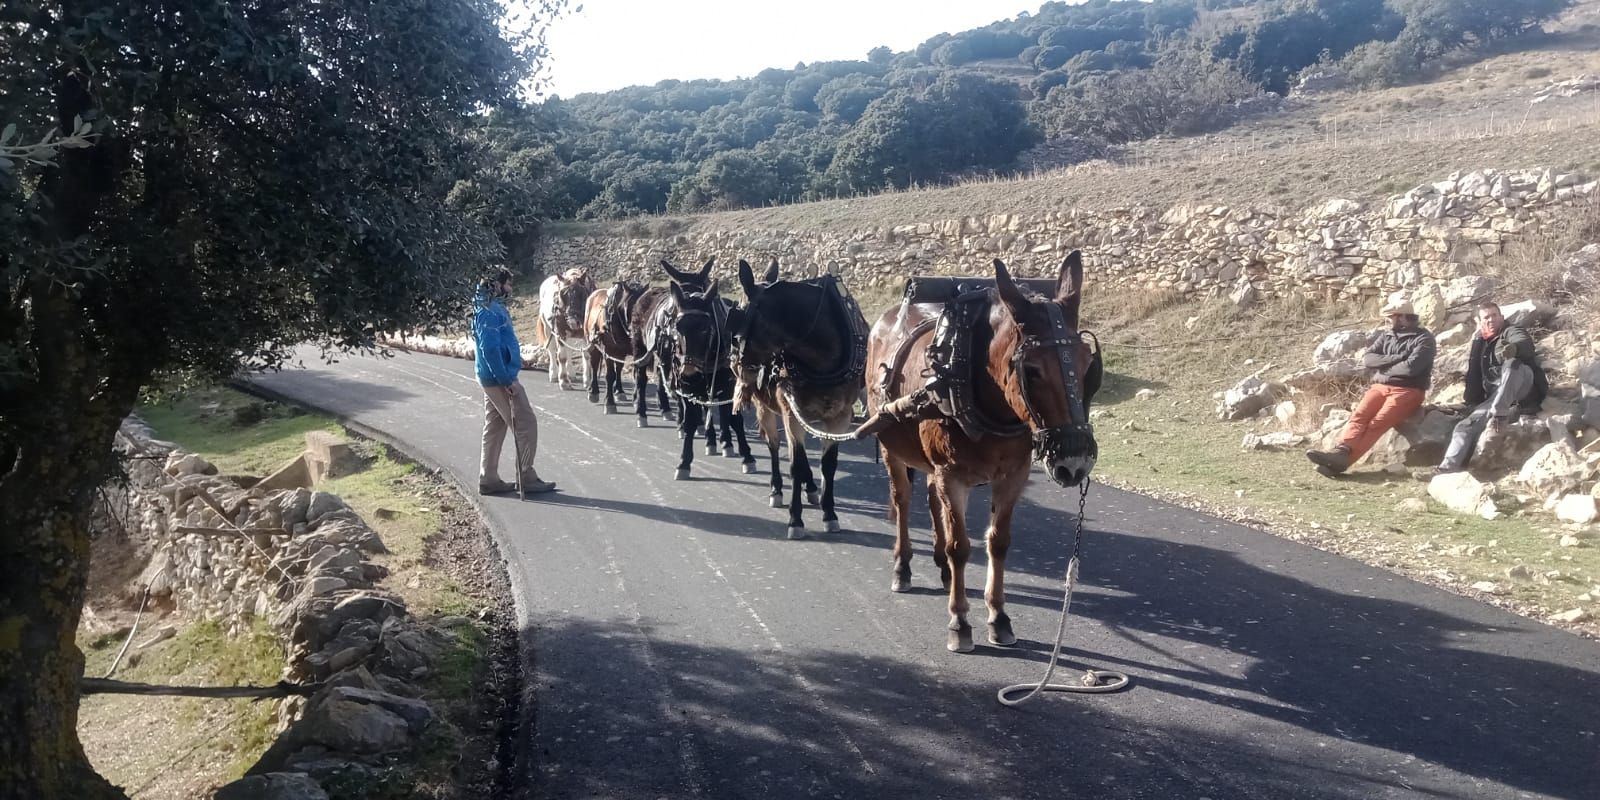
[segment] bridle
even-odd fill
[[[854,380],[865,373],[867,331],[854,299],[839,289],[837,276],[830,273],[813,279],[793,282],[797,285],[809,286],[818,289],[817,301],[807,328],[793,339],[803,342],[815,333],[828,306],[830,297],[836,298],[841,308],[841,317],[850,330],[842,343],[845,351],[839,365],[826,372],[815,372],[789,356],[785,348],[765,363],[753,363],[747,359],[745,351],[751,330],[760,314],[760,308],[767,296],[766,291],[753,299],[747,308],[738,330],[734,331],[731,353],[733,361],[743,369],[768,369],[788,383],[811,386],[834,386]],[[768,291],[777,283],[767,285]]]
[[[1028,335],[1020,320],[1015,321],[1023,338],[1010,357],[1008,368],[1016,375],[1021,391],[1022,401],[1029,418],[1035,460],[1046,465],[1063,454],[1094,449],[1094,440],[1083,397],[1083,387],[1075,367],[1077,347],[1082,346],[1085,334],[1092,338],[1094,334],[1075,330],[1067,323],[1065,312],[1057,303],[1048,301],[1041,304],[1048,314],[1050,329],[1045,336]],[[1067,396],[1068,415],[1064,424],[1049,426],[1030,399],[1027,371],[1022,365],[1031,352],[1043,349],[1053,350],[1060,368]],[[1097,352],[1099,341],[1094,338]]]
[[[682,375],[678,376],[678,394],[686,400],[702,405],[721,405],[714,397],[721,370],[727,366],[726,361],[722,356],[729,343],[729,333],[726,304],[718,298],[708,297],[706,291],[685,295],[684,300],[688,302],[704,303],[709,309],[684,308],[684,304],[679,304],[675,321],[668,329],[674,344],[672,349],[674,356],[680,359],[685,366],[696,365],[707,378],[704,397],[697,397],[681,389]],[[676,327],[677,323],[693,317],[705,317],[709,331],[703,357],[698,358],[686,352],[687,340]]]

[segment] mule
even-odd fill
[[[665,287],[649,287],[635,301],[628,315],[629,356],[634,378],[634,401],[638,428],[648,428],[647,393],[650,371],[655,370],[657,378],[656,390],[660,416],[666,420],[674,419],[665,377],[665,359],[670,358],[669,338],[665,331],[670,330],[671,294]]]
[[[547,277],[540,287],[540,300],[536,338],[538,346],[544,349],[549,359],[549,382],[560,384],[562,389],[574,388],[567,378],[572,359],[579,359],[583,363],[588,346],[584,331],[587,302],[596,288],[586,269],[572,268],[563,273]],[[585,382],[581,370],[577,381]]]
[[[676,280],[669,286],[676,310],[674,321],[672,367],[668,370],[673,391],[681,400],[682,428],[689,433],[684,437],[681,459],[674,477],[678,480],[688,480],[692,466],[696,432],[704,417],[707,455],[717,454],[715,429],[710,418],[716,416],[721,419],[725,455],[733,455],[730,436],[736,437],[744,472],[750,474],[756,472],[756,460],[751,454],[745,433],[742,414],[732,408],[736,381],[731,360],[732,336],[729,319],[735,308],[734,302],[719,296],[719,288],[714,281],[703,291],[688,289]]]
[[[645,290],[644,286],[635,282],[618,280],[609,288],[592,292],[587,302],[583,331],[589,347],[586,351],[589,401],[593,403],[600,402],[601,380],[604,379],[604,393],[605,414],[617,414],[617,399],[622,396],[622,369],[628,365],[632,345],[628,322],[633,306]]]
[[[971,544],[965,522],[969,492],[974,486],[989,484],[993,493],[987,535],[988,571],[985,592],[990,643],[1007,648],[1017,641],[1005,608],[1004,573],[1014,510],[1036,460],[1061,487],[1082,486],[1094,467],[1098,448],[1088,419],[1088,403],[1099,383],[1099,356],[1090,351],[1078,327],[1083,278],[1081,255],[1075,251],[1064,260],[1048,297],[1026,291],[1013,281],[1002,261],[995,260],[993,287],[976,292],[968,288],[960,301],[981,303],[968,308],[965,348],[935,344],[935,322],[944,306],[907,301],[884,312],[871,331],[868,363],[877,379],[870,389],[870,407],[880,410],[860,431],[876,434],[890,481],[890,496],[896,531],[891,589],[898,593],[910,590],[912,549],[909,534],[910,470],[926,472],[933,529],[933,553],[948,595],[948,649],[961,653],[974,650],[965,579]],[[947,385],[927,394],[942,379]]]
[[[787,536],[794,540],[807,536],[802,517],[801,492],[812,505],[820,504],[825,532],[837,532],[841,528],[834,506],[834,483],[840,442],[849,440],[853,408],[864,381],[867,329],[860,309],[832,274],[804,281],[780,281],[776,259],[769,267],[762,283],[758,284],[749,263],[740,260],[739,277],[747,302],[736,331],[735,348],[740,387],[735,391],[739,404],[754,402],[759,426],[769,448],[772,470],[770,502],[775,509],[783,506],[783,482],[778,460],[777,421],[782,419],[790,450],[791,490]],[[819,498],[804,444],[807,428],[824,441],[821,454],[822,490]]]

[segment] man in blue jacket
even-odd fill
[[[555,483],[541,480],[533,464],[537,447],[537,421],[525,391],[517,381],[523,360],[510,316],[501,300],[511,294],[513,274],[502,268],[480,285],[474,298],[475,315],[473,321],[476,373],[485,395],[485,422],[483,430],[479,488],[482,495],[514,492],[518,486],[499,477],[500,456],[507,428],[513,428],[523,494],[547,492],[555,489]]]

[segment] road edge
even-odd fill
[[[229,380],[228,385],[242,392],[267,400],[305,409],[326,416],[362,436],[379,442],[398,451],[451,483],[471,507],[488,531],[508,579],[517,637],[517,662],[518,673],[516,691],[518,705],[513,763],[502,767],[509,776],[531,775],[530,749],[531,737],[523,734],[531,729],[534,706],[530,677],[533,673],[534,655],[531,637],[526,634],[532,629],[525,575],[519,570],[512,569],[507,555],[511,541],[507,531],[490,518],[475,486],[469,486],[460,476],[403,439],[335,412],[273,390],[246,377]]]

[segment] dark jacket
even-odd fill
[[[1429,388],[1436,349],[1434,336],[1421,327],[1403,331],[1385,330],[1373,341],[1363,359],[1363,365],[1378,372],[1373,382],[1387,385],[1425,390]]]
[[[1548,393],[1547,377],[1539,361],[1533,340],[1526,330],[1517,326],[1505,326],[1494,338],[1484,339],[1481,334],[1475,335],[1471,344],[1465,381],[1465,402],[1470,405],[1478,405],[1490,399],[1499,386],[1505,365],[1513,360],[1532,368],[1534,379],[1533,391],[1518,405],[1518,410],[1525,414],[1537,413]]]

